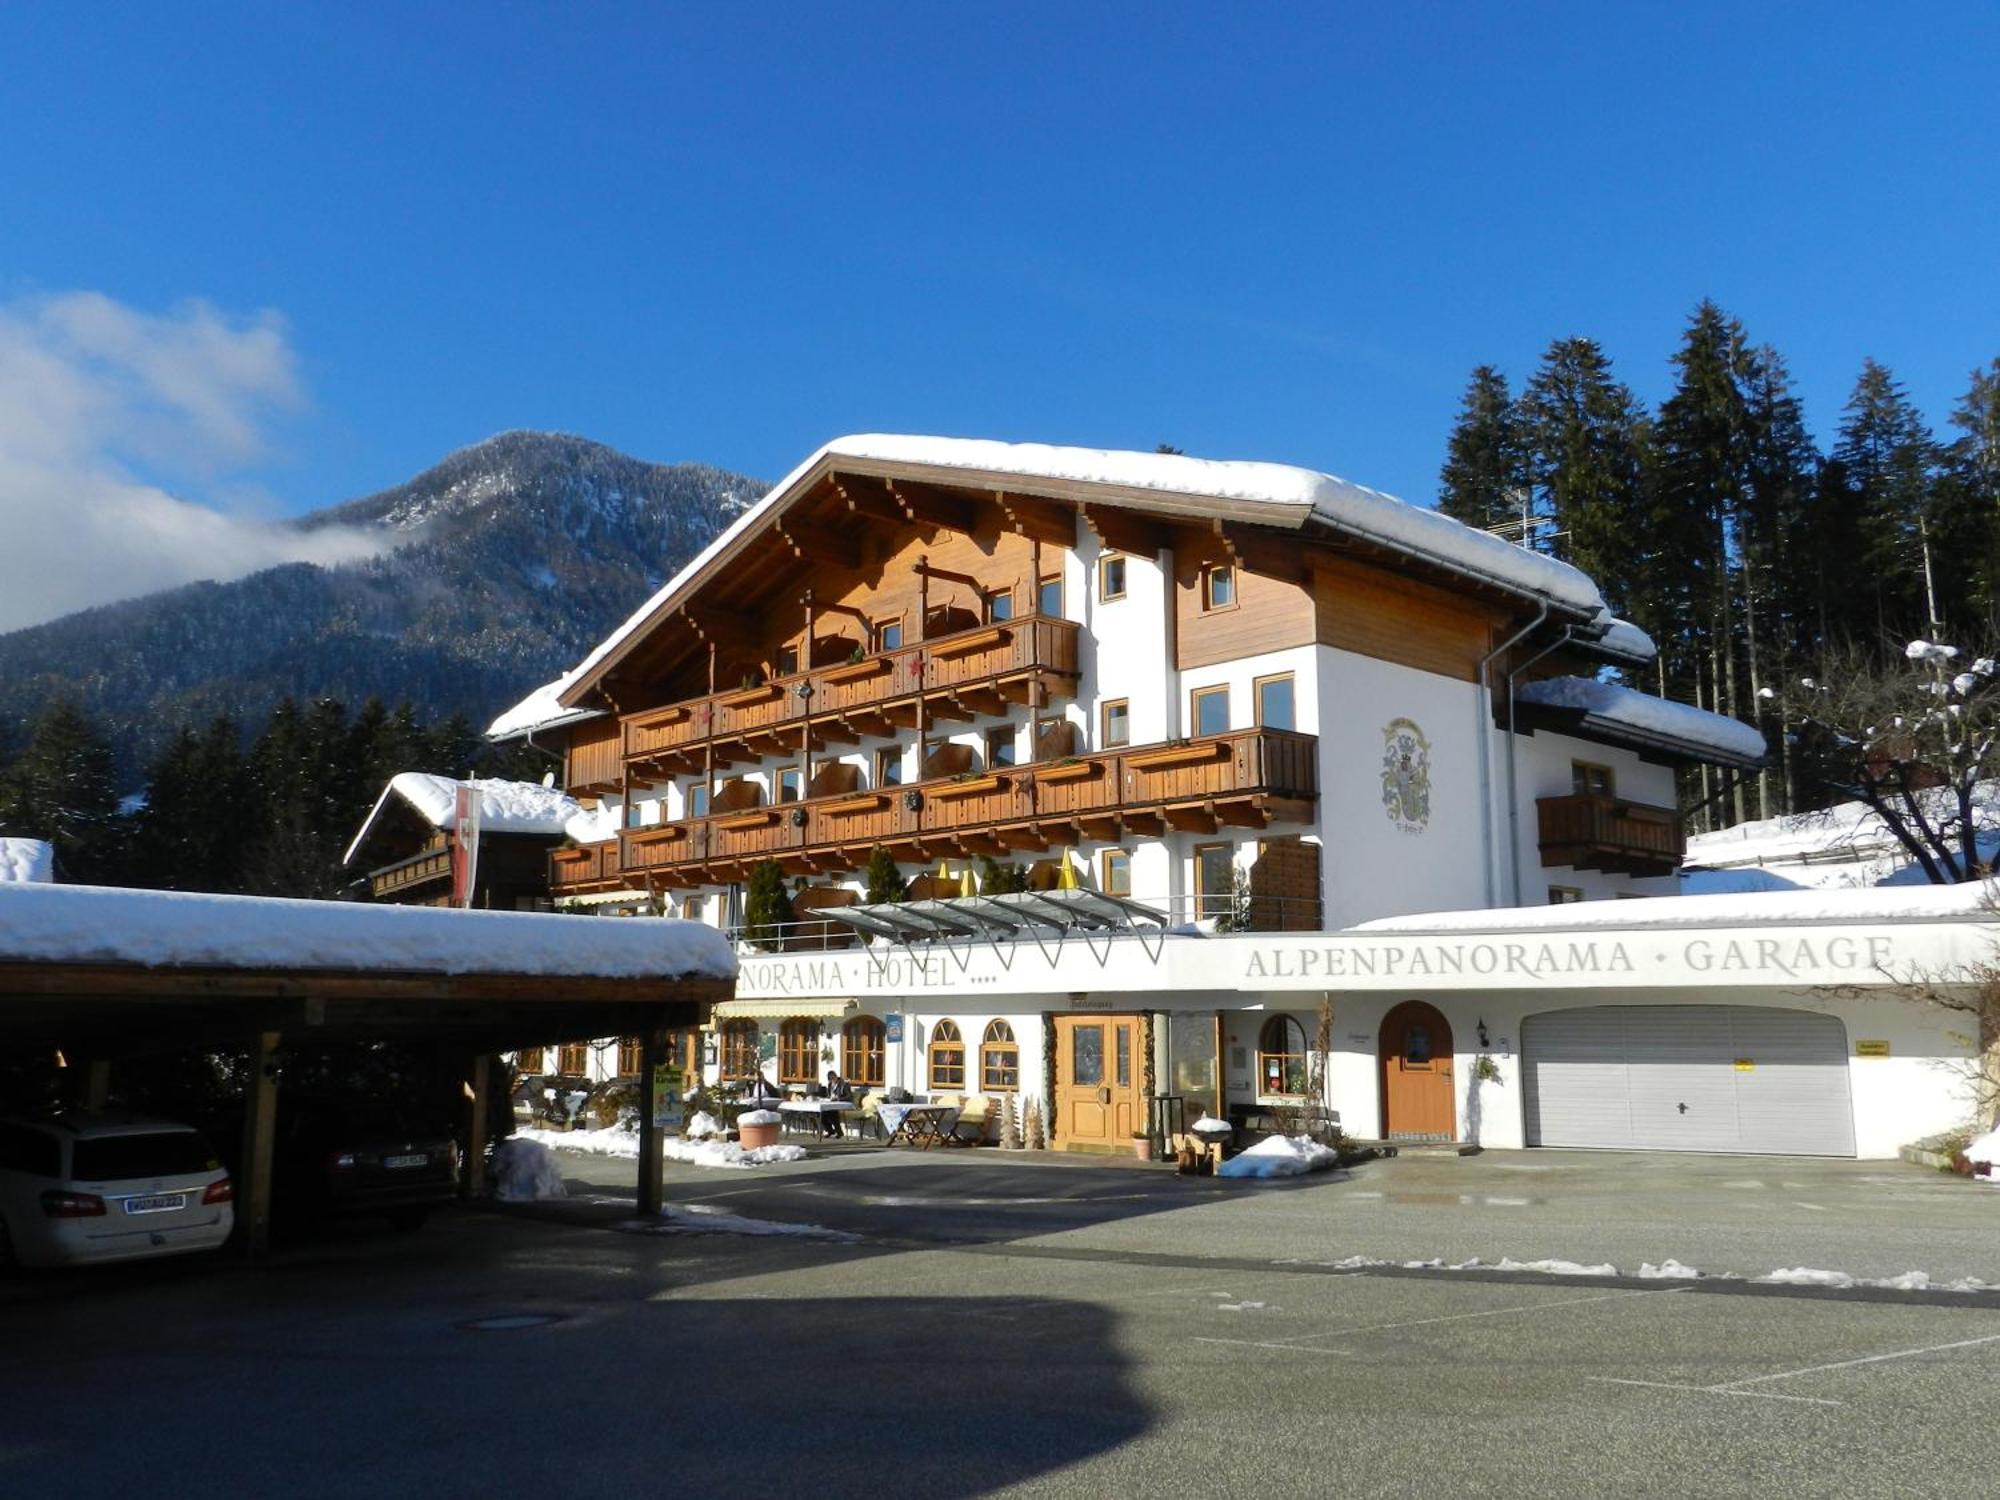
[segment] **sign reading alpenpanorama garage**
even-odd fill
[[[1447,991],[1492,989],[1745,988],[1889,985],[1921,973],[1939,977],[1988,957],[1990,926],[1962,921],[1894,924],[1622,929],[1494,933],[1178,936],[1143,943],[1130,937],[1090,945],[1078,938],[1044,951],[1031,943],[880,946],[838,954],[745,957],[736,992],[743,997],[1134,993],[1134,1004],[1165,1004],[1171,992],[1246,993],[1293,990]]]

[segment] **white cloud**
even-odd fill
[[[305,404],[296,361],[282,321],[274,312],[236,319],[199,300],[157,314],[135,309],[96,292],[71,292],[0,304],[0,631],[20,628],[70,611],[200,579],[224,580],[286,561],[339,562],[369,555],[382,544],[370,533],[341,529],[299,533],[256,517],[240,500],[243,476],[268,456],[267,433],[274,422]],[[168,492],[165,484],[206,494],[199,500]]]

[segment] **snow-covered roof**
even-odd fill
[[[1825,809],[1752,821],[1689,837],[1682,879],[1684,891],[1753,889],[1747,877],[1764,877],[1759,888],[1840,888],[1927,883],[1928,877],[1909,851],[1866,803],[1848,802]],[[2000,849],[2000,782],[1988,781],[1973,788],[1972,810],[1977,850],[1982,859],[1991,860]],[[1951,788],[1934,788],[1917,793],[1919,805],[1934,826],[1954,823],[1958,812]]]
[[[19,883],[51,883],[53,879],[53,846],[44,840],[11,836],[0,836],[0,884]]]
[[[567,793],[549,786],[507,780],[474,778],[464,783],[478,792],[481,834],[513,834],[576,837],[578,842],[589,842],[609,835],[595,831],[602,819],[594,812],[587,812]],[[455,815],[458,780],[428,773],[404,772],[390,778],[344,856],[343,863],[351,863],[374,827],[385,805],[394,797],[404,801],[435,828],[448,828]],[[572,833],[573,823],[589,833]]]
[[[944,482],[975,488],[1009,487],[1034,494],[1038,486],[1093,487],[1107,504],[1137,506],[1158,502],[1194,514],[1227,512],[1233,518],[1300,531],[1310,522],[1590,618],[1606,611],[1594,582],[1578,569],[1421,507],[1316,470],[1258,461],[1212,460],[1180,455],[912,435],[864,434],[838,438],[820,447],[729,526],[556,684],[545,686],[496,719],[488,734],[499,738],[567,721],[556,716],[574,714],[559,701],[711,567],[828,471],[845,465],[935,477]]]
[[[487,730],[488,737],[497,740],[603,716],[606,711],[599,709],[565,708],[560,697],[581,674],[580,667],[537,688],[522,700],[495,719]]]
[[[1636,624],[1613,615],[1607,610],[1592,623],[1602,632],[1590,645],[1599,654],[1627,664],[1642,666],[1649,665],[1657,658],[1657,648],[1650,634]]]
[[[1957,885],[1833,891],[1783,891],[1654,897],[1519,908],[1412,914],[1374,920],[1349,930],[1360,932],[1437,933],[1479,931],[1507,932],[1608,928],[1732,927],[1771,924],[1860,924],[1963,920],[1993,914],[1987,909],[1993,893],[1977,882]]]
[[[720,930],[702,924],[664,919],[606,920],[548,914],[297,900],[65,885],[0,885],[0,962],[123,964],[162,967],[410,973],[537,975],[616,978],[733,978],[737,960]]]
[[[1747,767],[1762,762],[1766,752],[1764,737],[1754,728],[1735,719],[1613,684],[1577,677],[1557,677],[1523,685],[1515,691],[1518,703],[1582,713],[1581,730],[1619,743]]]

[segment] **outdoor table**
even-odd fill
[[[796,1126],[817,1136],[824,1134],[825,1117],[830,1114],[837,1116],[859,1108],[854,1102],[821,1098],[788,1100],[777,1106],[787,1130]]]
[[[878,1107],[878,1117],[888,1131],[884,1144],[894,1144],[899,1136],[906,1143],[926,1149],[940,1142],[949,1140],[956,1126],[960,1111],[958,1107],[921,1103],[884,1103]]]

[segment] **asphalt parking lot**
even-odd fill
[[[1338,1268],[1285,1254],[1292,1220],[1353,1191],[1433,1191],[1433,1174],[1402,1171],[1252,1194],[1135,1170],[857,1155],[767,1173],[673,1173],[682,1223],[636,1229],[606,1162],[577,1163],[572,1204],[558,1210],[450,1212],[414,1238],[356,1229],[253,1269],[213,1262],[21,1279],[0,1289],[0,1493],[115,1489],[146,1494],[591,1493],[610,1483],[649,1493],[716,1488],[780,1497],[865,1489],[934,1495],[1313,1494],[1963,1495],[1988,1492],[1995,1453],[1991,1394],[2000,1387],[2000,1298],[1626,1278]],[[722,1215],[821,1229],[815,1235],[705,1232]],[[1207,1215],[1235,1213],[1243,1230],[1228,1255],[1210,1254]],[[1984,1213],[1988,1198],[1963,1188],[1935,1221]],[[921,1219],[931,1238],[867,1229]],[[962,1218],[935,1200],[956,1182]],[[812,1220],[775,1212],[789,1202],[815,1206]]]

